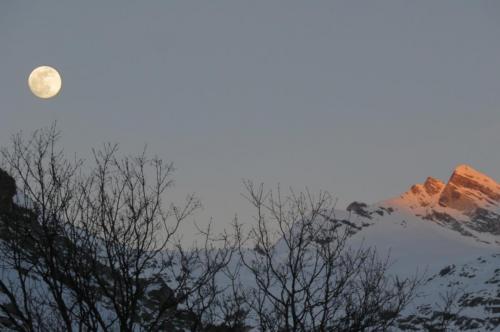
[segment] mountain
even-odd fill
[[[447,183],[429,176],[423,183],[410,186],[409,190],[399,196],[370,205],[362,202],[353,202],[344,210],[335,210],[333,216],[329,214],[320,215],[314,222],[322,226],[326,222],[332,222],[350,230],[349,247],[365,246],[375,248],[382,258],[388,255],[392,262],[389,273],[402,277],[410,276],[416,273],[425,277],[417,297],[398,320],[396,331],[443,331],[439,327],[444,317],[449,320],[450,329],[454,331],[500,331],[500,185],[493,179],[467,165],[460,165],[454,169]],[[0,171],[0,211],[10,211],[18,204],[28,207],[32,204],[21,204],[17,201],[27,201],[23,197],[15,196],[15,182],[4,172]],[[144,308],[162,301],[172,290],[158,278],[143,279],[146,285],[146,296],[142,302]],[[239,278],[243,285],[251,287],[255,282],[250,274],[242,270]],[[177,311],[185,315],[175,324],[185,325],[190,316],[184,311]],[[227,285],[231,282],[223,274],[217,282]],[[275,245],[278,251],[286,250],[281,239]],[[0,228],[0,245],[7,231]],[[230,263],[238,266],[237,256]],[[9,270],[0,268],[3,277]],[[246,248],[248,252],[259,249]]]
[[[500,331],[500,187],[496,181],[467,165],[460,165],[454,169],[447,183],[429,176],[422,184],[412,185],[409,190],[397,197],[371,204],[356,201],[348,205],[346,210],[335,210],[332,217],[327,211],[316,221],[319,227],[327,221],[348,229],[351,235],[348,245],[355,248],[361,246],[375,248],[381,258],[389,256],[391,263],[389,272],[400,277],[416,275],[425,276],[416,299],[403,313],[398,322],[398,327],[393,331],[445,331],[440,327],[446,319],[450,331]],[[287,255],[284,241],[278,241],[277,249],[283,256]],[[252,279],[244,279],[244,284],[252,284]]]
[[[429,176],[423,184],[415,184],[406,192],[399,197],[383,202],[382,206],[390,207],[439,224],[459,232],[465,236],[472,237],[480,241],[499,244],[500,228],[500,184],[491,178],[467,165],[459,165],[453,172],[447,183]]]
[[[461,165],[455,168],[447,183],[429,176],[423,183],[412,185],[409,190],[397,197],[371,205],[355,202],[348,206],[347,218],[358,227],[351,243],[363,243],[377,248],[382,255],[389,253],[393,261],[392,272],[399,275],[408,275],[420,271],[425,271],[428,279],[415,302],[406,311],[406,316],[400,320],[400,328],[404,331],[430,330],[439,324],[444,298],[451,293],[457,294],[453,302],[456,313],[451,317],[453,330],[462,331],[496,331],[500,329],[500,185],[493,179],[467,165]]]

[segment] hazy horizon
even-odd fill
[[[196,218],[200,223],[212,217],[218,227],[228,226],[234,213],[246,215],[249,206],[239,194],[243,191],[242,178],[295,189],[328,190],[339,199],[340,208],[354,200],[371,203],[396,196],[431,175],[446,182],[455,166],[468,164],[495,179],[500,179],[500,92],[500,3],[493,1],[312,1],[202,2],[168,1],[129,2],[117,1],[58,2],[53,0],[33,3],[8,0],[0,3],[0,40],[2,47],[0,90],[1,109],[0,146],[8,144],[9,136],[21,130],[27,132],[50,124],[56,120],[63,132],[63,144],[68,152],[88,155],[90,148],[108,141],[120,143],[123,153],[138,152],[146,143],[150,151],[175,164],[176,199],[189,192],[197,192],[205,208]],[[28,89],[26,79],[32,69],[41,64],[55,66],[62,73],[63,87],[60,96],[50,100],[37,100]]]

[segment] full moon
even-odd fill
[[[44,99],[48,99],[54,97],[59,93],[61,89],[62,83],[61,77],[57,70],[52,67],[48,66],[41,66],[34,69],[29,76],[28,80],[28,84],[30,89],[34,95],[40,98]]]

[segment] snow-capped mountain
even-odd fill
[[[320,228],[326,223],[331,222],[348,229],[351,234],[348,245],[355,248],[361,246],[375,248],[382,259],[389,255],[391,263],[390,273],[403,277],[415,275],[426,276],[416,299],[404,312],[395,331],[445,331],[439,326],[447,325],[450,331],[500,331],[500,187],[496,181],[466,165],[460,165],[453,172],[447,183],[431,177],[422,184],[413,185],[409,190],[398,197],[370,205],[362,202],[353,202],[344,210],[335,210],[333,215],[327,212],[315,221],[315,226]],[[284,241],[278,241],[276,248],[285,258],[287,254]],[[244,274],[244,284],[250,285],[254,281]]]
[[[401,330],[428,330],[437,325],[446,295],[456,292],[456,298],[453,303],[455,314],[451,317],[453,330],[482,331],[496,331],[500,329],[500,185],[493,179],[466,165],[460,165],[454,170],[447,183],[429,176],[424,183],[414,185],[400,196],[371,205],[355,202],[348,206],[349,220],[357,226],[358,231],[353,237],[353,243],[359,242],[376,247],[382,255],[389,253],[394,262],[392,269],[393,273],[406,275],[425,270],[429,277],[427,283],[422,287],[419,297],[406,312],[407,316],[401,320]]]
[[[467,165],[460,165],[453,172],[447,183],[429,176],[423,184],[415,184],[406,192],[399,197],[381,203],[382,206],[390,207],[439,224],[459,232],[465,236],[472,237],[480,241],[500,244],[500,186],[496,181]]]
[[[382,258],[388,254],[392,263],[389,273],[404,277],[418,274],[425,276],[426,281],[420,289],[417,297],[400,317],[396,331],[438,331],[444,316],[452,322],[447,324],[454,331],[500,331],[500,186],[496,181],[466,165],[460,165],[455,169],[447,183],[429,176],[424,183],[414,185],[400,196],[370,205],[360,202],[352,202],[345,211],[335,210],[333,214],[319,214],[313,225],[321,228],[327,222],[333,222],[350,231],[349,247],[374,247]],[[0,182],[0,210],[11,209],[12,203],[27,205],[22,195],[15,196],[15,183],[4,176],[8,181]],[[149,304],[162,299],[171,291],[159,278],[145,279],[149,286],[144,303]],[[241,270],[239,277],[242,284],[251,287],[256,283],[249,271]],[[287,254],[284,241],[279,239],[275,247],[285,259]],[[224,274],[217,278],[218,283],[226,285],[230,282]],[[235,255],[229,266],[238,265],[239,257]],[[256,249],[246,248],[245,254],[251,256]],[[451,301],[449,311],[444,314],[447,299]],[[0,269],[3,279],[9,271]]]

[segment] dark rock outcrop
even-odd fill
[[[15,181],[8,173],[1,169],[0,170],[0,213],[4,213],[11,210],[13,205],[13,198],[16,193],[16,185]]]
[[[371,215],[369,211],[367,211],[368,205],[365,203],[355,201],[348,205],[348,206],[346,210],[351,213],[354,213],[358,215],[366,218],[371,219]]]

